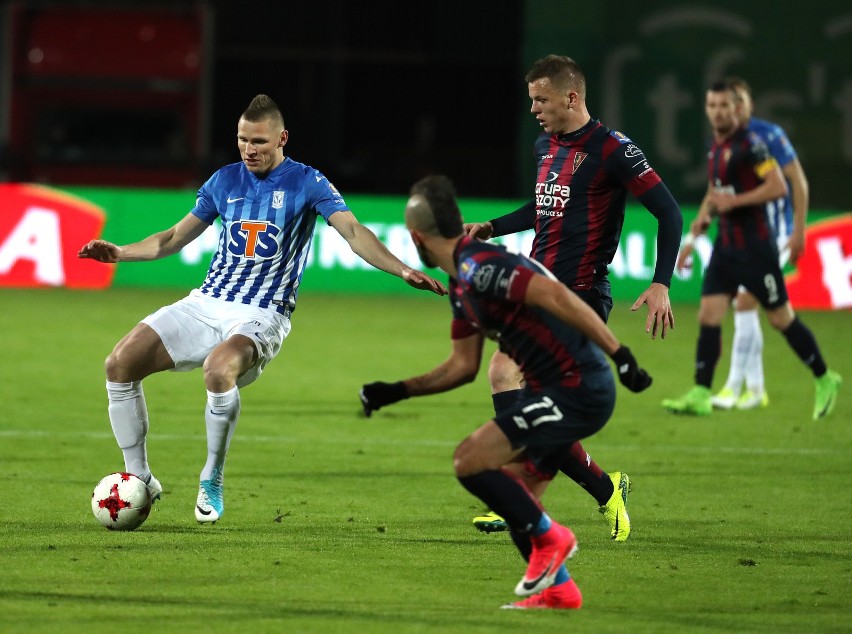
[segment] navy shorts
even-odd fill
[[[755,296],[764,308],[773,309],[787,304],[788,297],[783,274],[779,262],[779,257],[776,245],[770,240],[749,245],[747,249],[715,245],[705,273],[702,288],[702,296],[720,294],[735,296],[740,285],[744,287]]]
[[[515,449],[524,449],[525,455],[542,474],[555,475],[564,460],[569,456],[571,445],[578,440],[592,435],[602,428],[609,419],[614,409],[616,394],[615,384],[612,372],[607,370],[584,375],[578,388],[551,386],[535,391],[526,388],[516,404],[495,417],[495,421]]]
[[[608,278],[604,277],[595,281],[591,287],[587,289],[572,289],[575,293],[589,305],[601,318],[606,323],[613,306],[613,300],[611,294],[611,287]]]

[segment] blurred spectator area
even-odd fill
[[[267,93],[280,105],[291,138],[284,153],[323,171],[342,192],[405,193],[416,178],[436,170],[453,175],[462,195],[501,196],[513,194],[515,164],[522,161],[526,173],[532,164],[528,141],[522,156],[517,149],[517,121],[527,108],[519,48],[522,25],[522,0],[495,0],[484,13],[480,4],[438,0],[406,19],[395,0],[358,3],[347,0],[258,0],[248,5],[228,0],[94,1],[0,0],[0,148],[4,148],[0,178],[58,184],[94,184],[128,186],[197,187],[219,166],[239,160],[236,144],[237,118],[256,94]]]
[[[3,37],[0,75],[2,106],[0,142],[6,179],[50,183],[179,187],[197,184],[199,168],[208,152],[209,101],[209,14],[204,4],[155,5],[94,3],[12,2],[5,4],[2,19]]]

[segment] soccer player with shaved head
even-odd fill
[[[635,393],[647,389],[652,380],[589,305],[559,281],[540,262],[466,235],[452,185],[445,176],[430,176],[413,185],[405,213],[406,223],[424,265],[438,267],[448,274],[452,314],[453,358],[471,367],[479,367],[485,336],[499,342],[501,350],[521,368],[525,388],[514,402],[467,437],[454,451],[454,469],[460,484],[508,522],[514,542],[529,564],[514,593],[527,598],[503,607],[521,609],[535,608],[568,609],[579,608],[583,597],[563,563],[576,550],[576,538],[570,530],[549,517],[538,501],[577,441],[596,433],[609,420],[615,404],[615,383],[607,355],[615,362],[620,382]],[[428,394],[435,385],[443,387],[441,368],[406,382],[412,394]]]
[[[223,479],[225,460],[240,413],[240,389],[254,382],[279,351],[291,328],[291,319],[317,219],[321,217],[345,239],[352,251],[374,267],[399,277],[415,288],[446,294],[444,285],[402,263],[355,217],[336,188],[322,173],[283,154],[290,135],[278,106],[267,94],[255,96],[238,120],[236,142],[242,160],[219,169],[199,189],[193,209],[175,225],[135,243],[119,246],[104,240],[92,240],[80,249],[78,257],[111,263],[155,260],[177,253],[219,219],[223,227],[205,281],[185,298],[146,317],[118,342],[105,363],[109,419],[125,462],[125,470],[145,480],[154,499],[164,490],[149,468],[147,450],[148,412],[142,387],[142,380],[157,371],[202,369],[207,396],[203,413],[207,434],[207,459],[201,471],[195,514],[200,523],[216,522],[224,513]]]

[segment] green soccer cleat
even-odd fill
[[[618,472],[608,474],[614,486],[614,492],[607,503],[599,507],[599,512],[604,516],[610,527],[612,540],[620,542],[626,541],[630,533],[631,527],[630,520],[626,508],[626,502],[631,486],[629,478],[626,473]]]
[[[815,379],[816,392],[815,395],[815,403],[813,413],[813,420],[819,420],[824,418],[831,414],[835,406],[842,378],[838,373],[829,370],[823,375]]]
[[[678,414],[705,416],[709,415],[713,411],[712,398],[710,389],[704,386],[696,385],[682,397],[675,399],[666,399],[662,401],[662,406],[669,411]]]
[[[479,531],[488,533],[505,531],[509,530],[508,524],[506,522],[501,516],[493,512],[489,512],[484,515],[476,517],[472,520],[473,524]]]

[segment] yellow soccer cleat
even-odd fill
[[[630,520],[626,508],[626,502],[631,486],[628,475],[621,472],[613,472],[608,474],[614,486],[614,492],[607,503],[599,507],[599,511],[604,517],[610,526],[611,530],[611,539],[620,542],[626,541],[630,533],[631,527]]]
[[[473,524],[479,531],[488,533],[505,531],[509,530],[508,525],[502,517],[493,512],[489,512],[484,515],[476,517],[472,520]]]

